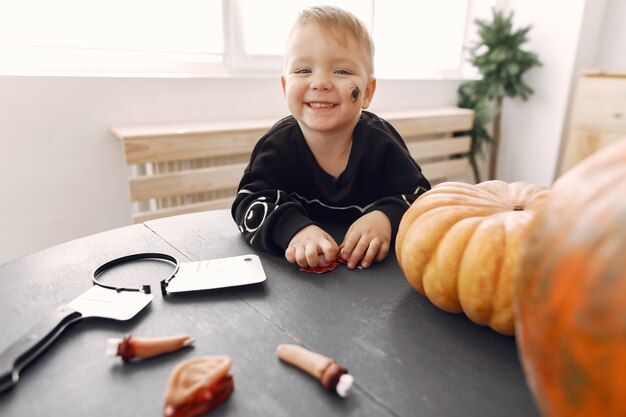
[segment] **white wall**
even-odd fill
[[[603,22],[603,29],[596,47],[596,54],[595,59],[596,67],[601,68],[619,69],[626,72],[626,0],[608,0],[606,6]]]
[[[549,186],[553,181],[568,109],[571,90],[579,64],[577,59],[581,42],[590,40],[592,45],[597,45],[597,28],[603,17],[604,0],[554,0],[550,1],[528,0],[508,1],[510,9],[515,11],[514,22],[517,27],[532,25],[528,42],[524,47],[538,54],[543,66],[529,71],[524,79],[536,92],[528,101],[505,99],[502,117],[502,142],[499,155],[497,177],[506,181],[525,181]],[[587,33],[582,33],[586,17],[587,23],[594,28]],[[585,15],[586,5],[594,13]],[[583,64],[591,65],[590,61]]]
[[[190,122],[244,118],[281,118],[286,112],[278,78],[161,79],[155,78],[0,77],[0,193],[2,201],[0,205],[0,264],[35,251],[82,236],[130,224],[131,219],[125,167],[121,145],[109,132],[109,127],[140,124]],[[380,80],[372,107],[372,111],[380,111],[455,104],[458,81],[419,82],[386,81]]]

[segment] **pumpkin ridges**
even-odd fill
[[[439,184],[429,191],[429,193],[445,192],[449,192],[457,194],[462,194],[470,196],[483,196],[488,197],[494,194],[482,188],[477,185],[470,184],[462,182],[445,182]]]
[[[437,193],[446,193],[461,198],[469,197],[494,203],[498,205],[502,205],[502,190],[499,188],[501,183],[506,184],[501,181],[495,180],[485,182],[475,185],[464,183],[443,183],[438,185],[430,191],[434,191]]]
[[[401,253],[404,246],[415,248],[408,254],[398,259],[399,264],[411,286],[419,292],[424,294],[424,290],[422,280],[423,272],[427,264],[427,260],[430,259],[443,235],[456,223],[463,218],[468,217],[468,213],[472,213],[473,217],[488,214],[490,210],[484,208],[460,207],[451,206],[453,207],[440,207],[425,213],[408,226],[401,244],[396,250]]]
[[[498,283],[499,273],[503,257],[502,249],[505,241],[503,224],[498,216],[485,219],[479,226],[466,246],[458,277],[458,287],[459,299],[465,313],[473,322],[486,326],[492,313],[492,298]]]
[[[523,212],[511,213],[505,217],[503,226],[505,231],[505,247],[503,251],[505,255],[502,262],[498,278],[498,284],[492,300],[492,309],[493,313],[489,321],[488,325],[495,330],[501,333],[510,335],[514,334],[514,316],[511,308],[515,291],[515,283],[517,270],[520,260],[520,249],[527,235],[527,228],[534,216],[529,212],[524,211]]]
[[[438,244],[431,261],[427,264],[422,281],[425,295],[439,308],[452,313],[462,312],[462,307],[459,300],[457,278],[464,252],[467,243],[482,220],[482,217],[469,217],[461,220],[452,226]]]
[[[501,198],[507,196],[509,191],[510,184],[500,180],[489,180],[491,181],[486,181],[476,185],[478,189],[484,190],[485,191],[492,195],[500,196]]]
[[[470,198],[460,198],[449,193],[441,194],[436,193],[432,194],[433,189],[419,197],[407,211],[404,215],[400,223],[398,232],[396,238],[396,253],[399,264],[402,260],[402,250],[398,250],[404,245],[405,236],[409,228],[417,219],[425,213],[431,212],[441,207],[449,207],[456,206],[462,209],[469,206],[483,210],[490,210],[496,213],[501,207],[494,207],[494,204],[478,199]],[[417,200],[420,203],[416,204]]]
[[[509,211],[500,213],[485,220],[468,244],[464,255],[462,267],[464,273],[459,276],[459,296],[465,312],[472,320],[480,324],[487,324],[503,333],[511,334],[513,330],[513,317],[510,308],[512,300],[514,289],[513,283],[519,256],[519,247],[523,239],[531,214],[524,212],[513,212]]]
[[[548,194],[548,190],[543,186],[521,182],[516,182],[511,184],[508,199],[511,205],[514,206],[523,205],[525,210],[535,210],[541,206]]]
[[[526,203],[524,207],[524,211],[529,211],[536,212],[542,208],[548,195],[548,190],[544,190],[547,192],[538,192],[534,195],[529,197],[526,201]]]

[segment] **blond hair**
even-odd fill
[[[349,34],[353,36],[359,46],[365,50],[368,58],[368,68],[371,76],[374,71],[374,44],[369,32],[363,22],[356,16],[350,12],[335,6],[314,6],[302,10],[294,24],[294,28],[308,24],[315,24],[319,26],[323,32],[330,34],[343,46],[347,45],[346,35]]]

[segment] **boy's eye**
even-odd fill
[[[306,74],[311,73],[311,70],[307,68],[302,68],[300,69],[296,69],[294,72],[294,73],[299,74]]]
[[[343,69],[338,70],[334,71],[338,74],[343,75],[350,75],[351,73],[350,71]]]

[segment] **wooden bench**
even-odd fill
[[[256,141],[277,121],[273,119],[188,124],[117,127],[112,129],[113,134],[122,141],[126,163],[129,168],[129,183],[133,222],[137,223],[172,215],[230,207],[236,193],[236,189]],[[393,113],[379,114],[394,126],[404,138],[411,153],[422,167],[425,175],[433,183],[467,173],[469,168],[468,154],[471,141],[469,136],[453,137],[454,133],[471,130],[473,123],[473,111],[459,108],[436,108]]]

